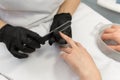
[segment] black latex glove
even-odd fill
[[[51,31],[63,24],[68,21],[71,21],[72,20],[72,16],[68,13],[60,13],[62,14],[58,14],[54,16],[53,22],[51,26],[50,31]],[[52,36],[51,34],[51,38],[49,40],[49,44],[51,45],[55,42],[59,43],[60,44],[66,44],[67,42],[63,39],[62,38],[59,34],[58,32],[54,32]],[[70,37],[72,37],[72,31],[70,26],[69,28],[61,32],[63,33]]]
[[[21,59],[22,58],[27,58],[28,56],[29,55],[24,53],[30,53],[34,52],[36,48],[40,48],[40,44],[43,43],[41,37],[37,34],[31,31],[21,27],[15,27],[8,24],[6,25],[1,29],[0,30],[0,42],[4,42],[6,45],[8,49],[11,53],[12,55],[16,57]]]

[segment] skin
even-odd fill
[[[4,22],[4,21],[0,20],[0,28],[5,27],[3,26],[7,24]]]
[[[74,14],[77,8],[80,3],[80,0],[65,0],[61,6],[60,7],[58,11],[58,14],[63,13],[70,13],[72,16]]]
[[[120,26],[116,26],[114,25],[111,27],[106,29],[103,34],[101,38],[104,40],[112,40],[118,43],[116,44],[118,45],[109,45],[107,46],[115,50],[120,51]]]
[[[102,80],[100,74],[100,73],[95,64],[92,58],[84,47],[79,43],[72,40],[71,38],[64,34],[60,32],[61,37],[67,41],[67,43],[71,46],[63,48],[62,47],[60,48],[63,52],[61,55],[61,56],[66,62],[67,63],[71,66],[72,69],[77,73],[80,78],[80,80]]]

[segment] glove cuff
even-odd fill
[[[71,21],[72,19],[72,15],[69,13],[59,13],[61,14],[57,14],[56,13],[55,18],[60,17]]]
[[[1,28],[0,31],[0,42],[3,42],[4,33],[6,29],[6,28],[13,27],[11,25],[7,24]]]

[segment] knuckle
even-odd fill
[[[118,34],[114,33],[112,35],[114,39],[118,38]]]

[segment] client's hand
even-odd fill
[[[74,41],[69,37],[62,33],[60,33],[61,37],[66,40],[66,41],[70,46],[65,48],[61,48],[61,49],[63,52],[62,56],[61,54],[62,57],[72,68],[79,76],[81,80],[101,80],[101,77],[99,72],[93,60],[89,54],[83,46],[79,43]]]
[[[103,34],[102,37],[103,40],[112,40],[116,42],[117,43],[119,44],[116,45],[107,45],[113,49],[118,50],[116,51],[120,51],[120,26],[113,26],[111,27],[106,29]]]

